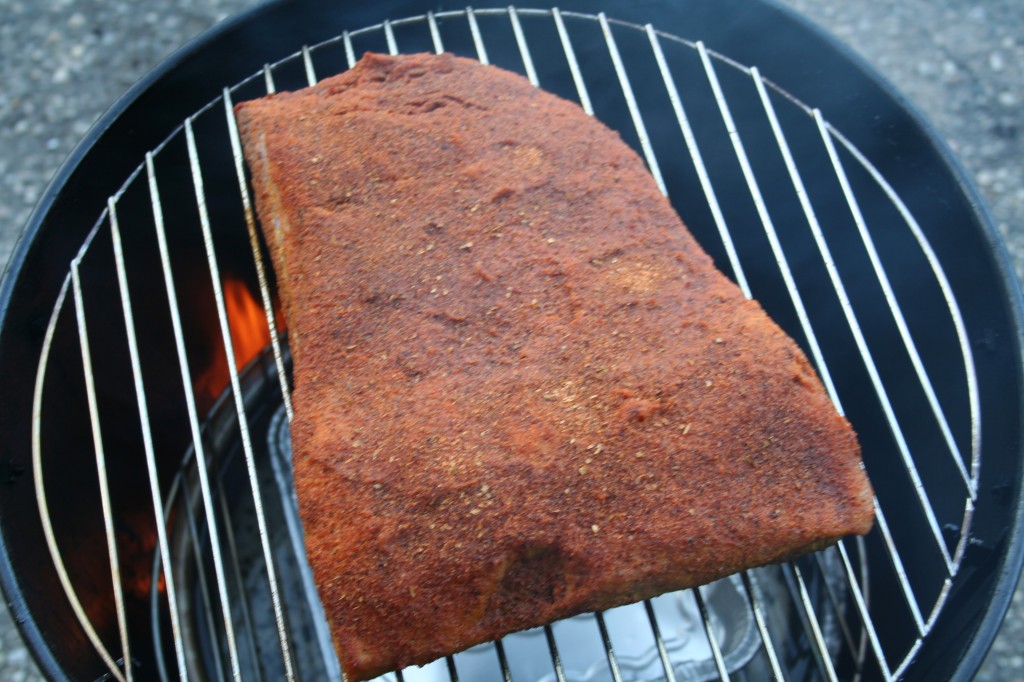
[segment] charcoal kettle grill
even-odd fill
[[[328,679],[341,677],[304,554],[289,469],[290,357],[265,248],[260,239],[231,105],[272,91],[301,88],[350,67],[362,52],[453,52],[517,71],[615,128],[644,158],[653,177],[718,266],[803,346],[837,407],[857,429],[876,496],[877,524],[870,534],[787,564],[749,571],[703,587],[518,633],[425,666],[387,674],[386,680],[482,680],[943,679],[973,675],[993,639],[1021,569],[1021,299],[992,224],[961,168],[909,105],[853,55],[795,15],[769,2],[697,1],[466,7],[405,1],[334,7],[311,2],[274,2],[230,21],[184,49],[126,95],[89,135],[58,175],[31,220],[0,288],[1,464],[7,484],[0,499],[0,582],[43,671],[55,679]]]

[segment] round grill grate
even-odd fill
[[[867,470],[876,488],[877,525],[869,536],[784,565],[747,572],[712,585],[520,634],[388,679],[620,680],[765,678],[894,679],[906,674],[945,610],[970,540],[982,461],[979,383],[967,327],[943,264],[908,206],[866,156],[815,110],[773,84],[755,68],[658,29],[581,13],[508,8],[440,12],[383,22],[301,50],[231,88],[189,118],[148,155],[109,202],[69,267],[46,328],[33,399],[33,473],[46,546],[84,638],[115,679],[162,677],[289,679],[340,675],[305,563],[290,484],[286,431],[290,413],[286,340],[278,331],[275,289],[257,230],[232,110],[234,102],[307,85],[351,66],[361,52],[451,51],[521,72],[537,85],[581,104],[641,152],[655,180],[716,263],[806,349],[838,410],[848,416],[861,438]],[[52,501],[84,487],[100,513],[94,523],[51,509]],[[94,459],[71,472],[54,471],[63,450],[91,442]],[[107,558],[99,571],[93,558],[101,548]]]

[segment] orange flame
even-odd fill
[[[223,281],[222,287],[236,366],[240,370],[266,347],[270,340],[269,330],[266,316],[262,307],[256,300],[243,280],[235,278],[228,278]],[[216,398],[228,383],[229,375],[226,359],[223,348],[218,326],[211,325],[214,335],[210,347],[215,349],[210,355],[210,363],[195,380],[194,388],[198,397],[212,399]]]
[[[237,368],[242,368],[258,354],[270,341],[267,319],[261,305],[257,303],[245,283],[237,279],[228,279],[222,284]]]

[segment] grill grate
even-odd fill
[[[749,297],[756,297],[807,350],[839,412],[848,414],[864,441],[866,464],[876,487],[876,527],[866,540],[846,541],[809,558],[744,574],[678,595],[545,626],[389,679],[460,679],[486,656],[503,679],[524,682],[523,661],[543,650],[544,680],[645,679],[759,679],[756,671],[780,679],[900,678],[941,614],[968,541],[980,465],[980,408],[973,361],[961,313],[937,257],[910,211],[868,159],[821,116],[750,68],[695,42],[600,15],[508,8],[425,14],[368,27],[302,50],[229,89],[174,130],[113,196],[71,265],[49,321],[37,373],[33,413],[33,464],[39,511],[53,564],[85,636],[115,680],[134,679],[133,652],[152,647],[161,676],[261,679],[340,676],[303,556],[283,449],[276,456],[259,437],[284,434],[291,415],[287,346],[277,328],[275,299],[257,229],[232,108],[233,101],[309,84],[355,63],[357,50],[454,51],[524,73],[532,83],[573,99],[614,127],[642,153],[659,188],[672,199],[699,240]],[[62,409],[80,410],[93,445],[109,573],[109,605],[99,609],[78,584],[74,557],[48,507],[48,424],[61,396],[52,378],[78,363],[85,402]],[[120,489],[112,488],[108,466],[114,449],[144,462],[152,533],[151,643],[136,637],[129,576],[135,555],[118,527]],[[239,340],[245,327],[227,282],[244,280],[269,350],[254,357]],[[927,277],[933,312],[926,328],[904,312],[922,304],[908,288],[904,270]],[[133,394],[139,434],[110,437],[127,407],[110,397],[122,384]],[[604,659],[581,664],[570,627],[588,628]],[[922,353],[922,339],[938,337],[957,352],[956,362]],[[178,405],[177,438],[154,415],[162,400]],[[189,453],[168,472],[166,443],[187,443]],[[627,630],[644,622],[642,663],[637,663]],[[96,353],[117,327],[128,351]],[[736,622],[749,628],[750,655],[737,643]],[[203,390],[206,377],[225,392],[216,403]],[[167,330],[170,341],[153,342],[150,326]],[[202,348],[210,328],[220,331],[214,348]],[[692,632],[673,631],[690,615]],[[199,332],[191,320],[210,312]],[[155,346],[173,351],[170,363]]]

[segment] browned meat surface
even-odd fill
[[[835,410],[800,349],[716,269],[658,191],[639,158],[613,133],[573,105],[535,88],[519,76],[452,56],[366,56],[353,70],[308,89],[239,105],[238,113],[263,229],[270,244],[289,327],[295,370],[293,441],[296,480],[308,554],[348,679],[361,679],[576,613],[631,602],[815,549],[847,534],[867,532],[873,520],[871,494],[853,431]]]

